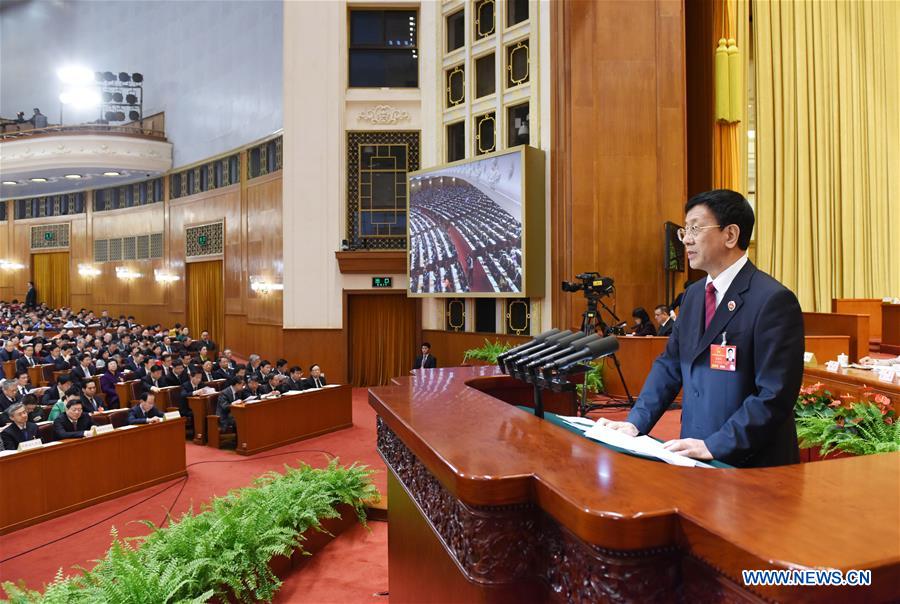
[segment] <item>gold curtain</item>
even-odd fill
[[[211,337],[220,351],[227,346],[223,340],[224,334],[224,289],[222,267],[222,261],[212,261],[188,263],[186,267],[188,294],[188,314],[187,323],[193,338],[198,339],[203,330],[209,331]]]
[[[38,303],[45,303],[52,308],[69,307],[69,252],[58,252],[56,253],[44,253],[32,255],[32,279],[35,285]]]
[[[756,74],[757,122],[757,264],[796,292],[805,311],[830,311],[832,298],[876,298],[900,295],[900,272],[896,255],[900,247],[900,112],[898,108],[900,67],[900,3],[873,0],[798,2],[787,0],[756,0],[753,4]]]
[[[746,168],[747,160],[747,104],[746,100],[749,47],[748,41],[749,5],[747,0],[715,0],[714,5],[713,39],[710,45],[710,58],[720,38],[734,38],[740,51],[743,79],[741,87],[743,94],[743,117],[740,121],[732,123],[716,121],[713,128],[713,188],[725,188],[747,194]]]
[[[416,301],[403,295],[383,294],[348,295],[348,325],[349,331],[350,383],[355,386],[372,386],[388,384],[391,378],[409,373],[419,346],[416,340]]]

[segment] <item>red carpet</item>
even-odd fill
[[[187,443],[188,478],[160,485],[82,510],[0,537],[0,581],[24,581],[29,588],[40,588],[52,579],[59,568],[70,574],[74,565],[92,566],[92,561],[102,556],[110,545],[110,528],[116,526],[121,536],[137,536],[149,532],[139,521],[146,519],[159,523],[163,522],[169,509],[176,518],[185,511],[232,489],[250,484],[255,477],[269,470],[280,470],[286,462],[294,465],[301,460],[318,467],[326,465],[329,453],[347,464],[358,461],[377,470],[373,480],[381,493],[386,493],[385,466],[376,452],[375,414],[367,402],[367,389],[359,388],[353,392],[353,428],[300,442],[251,457],[238,456],[232,451],[212,449]],[[370,522],[368,529],[356,526],[338,537],[287,578],[276,602],[386,602],[388,598],[378,593],[388,592],[387,551],[387,523]],[[671,411],[662,418],[653,435],[664,440],[677,437],[681,411]],[[626,409],[592,412],[592,417],[602,415],[615,419],[625,419]],[[85,468],[95,472],[116,460],[86,460]]]
[[[280,470],[286,462],[295,465],[299,459],[317,467],[326,466],[328,458],[324,452],[337,456],[346,465],[356,460],[377,470],[374,481],[380,492],[386,492],[385,466],[375,451],[375,414],[367,402],[366,389],[354,389],[353,402],[354,427],[249,457],[239,456],[232,451],[212,449],[187,443],[188,477],[153,487],[56,518],[0,537],[0,581],[24,581],[29,588],[40,588],[52,579],[61,566],[68,574],[74,565],[92,566],[92,561],[102,556],[110,545],[110,528],[115,526],[123,537],[147,534],[148,529],[137,521],[147,519],[160,524],[171,506],[173,517],[233,488],[249,485],[255,477],[269,470]],[[373,593],[387,590],[387,526],[373,521],[370,533],[359,527],[347,533],[310,559],[305,568],[308,572],[293,574],[285,588],[307,602],[363,601]],[[103,465],[117,460],[86,460],[85,470],[102,471]],[[334,573],[342,573],[340,582],[335,580]],[[39,547],[56,539],[55,543]]]

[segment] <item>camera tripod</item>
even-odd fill
[[[602,319],[598,310],[598,303],[619,324],[619,318],[601,299],[590,296],[587,299],[587,308],[582,315],[582,323],[581,330],[584,335],[590,335],[599,332],[604,336],[610,335],[614,331]],[[587,405],[587,386],[585,373],[585,382],[582,388],[581,398],[579,404],[579,414],[583,417],[592,410],[609,407],[612,405]],[[623,374],[616,353],[611,356],[627,397],[629,407],[633,407],[634,401]]]

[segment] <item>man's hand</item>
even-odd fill
[[[150,417],[152,418],[148,418],[148,423],[158,423],[163,421],[163,418],[159,417]]]
[[[616,421],[612,421],[602,417],[597,420],[597,424],[602,425],[610,429],[622,432],[630,436],[637,436],[639,433],[638,429],[632,424],[628,422]]]
[[[664,448],[680,455],[700,460],[708,461],[713,459],[713,457],[707,448],[703,440],[690,438],[678,439],[668,441],[663,444]]]

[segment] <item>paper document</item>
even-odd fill
[[[658,459],[674,465],[690,467],[713,467],[706,463],[674,453],[665,449],[662,443],[646,435],[633,437],[616,430],[611,429],[599,424],[596,424],[585,432],[586,437],[635,453]]]
[[[302,393],[302,391],[296,390],[289,390],[284,393],[285,396],[290,395],[298,394]]]
[[[594,426],[595,422],[589,419],[581,417],[573,416],[558,416],[561,420],[572,426],[577,428],[582,431],[584,431]]]
[[[339,386],[339,384],[328,384],[324,386],[322,387],[324,388],[330,388]]]

